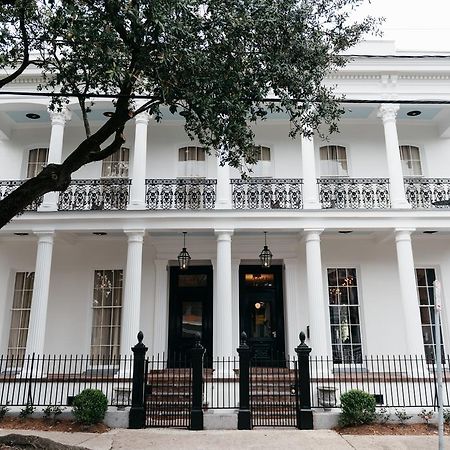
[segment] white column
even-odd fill
[[[216,156],[217,166],[217,178],[216,201],[216,209],[231,209],[232,205],[231,196],[230,171],[230,168],[228,164],[221,166],[220,163],[220,158]]]
[[[411,234],[415,229],[395,229],[395,237],[397,252],[398,268],[398,272],[400,284],[401,300],[404,318],[405,328],[405,341],[409,355],[424,355],[424,349],[421,329],[421,325],[418,296],[417,292],[415,271],[411,239]]]
[[[300,343],[298,338],[300,331],[307,331],[300,329],[300,325],[298,309],[298,304],[299,300],[298,295],[299,291],[298,280],[298,271],[299,273],[298,260],[295,258],[284,259],[285,271],[285,284],[286,288],[284,317],[285,321],[286,337],[286,353],[289,355],[295,355],[294,350]]]
[[[307,284],[310,332],[310,344],[313,354],[319,356],[326,356],[330,354],[329,350],[330,346],[328,340],[328,323],[324,298],[321,255],[320,236],[322,229],[305,229],[306,258],[307,274]]]
[[[240,309],[239,298],[239,273],[240,259],[233,259],[231,264],[232,276],[232,329],[233,337],[232,341],[233,355],[237,355],[236,350],[240,343],[240,314],[239,307]]]
[[[133,163],[132,182],[130,192],[130,201],[128,209],[137,210],[141,210],[146,209],[145,193],[146,185],[145,187],[147,156],[147,129],[150,116],[147,112],[139,113],[135,118],[135,138],[133,156]]]
[[[302,156],[302,168],[303,190],[303,209],[320,209],[321,207],[319,199],[317,181],[314,145],[313,137],[307,138],[309,137],[301,136]]]
[[[400,105],[394,104],[382,104],[379,109],[378,116],[383,120],[385,138],[386,152],[388,171],[389,175],[391,204],[393,208],[411,208],[410,204],[407,202],[405,192],[399,146],[396,122],[396,115]]]
[[[125,230],[125,233],[128,237],[128,242],[127,261],[124,288],[124,293],[122,313],[121,338],[121,355],[127,355],[131,354],[131,347],[137,343],[137,335],[140,330],[141,284],[142,286],[142,259],[144,230]]]
[[[168,260],[155,260],[155,295],[153,336],[153,355],[167,353],[168,339],[168,288]]]
[[[49,291],[54,235],[54,231],[48,231],[44,232],[36,232],[38,239],[35,274],[29,325],[27,344],[27,354],[35,353],[41,355],[44,353],[44,349],[46,325]]]
[[[49,146],[48,163],[60,164],[62,161],[62,156],[64,132],[65,122],[71,119],[71,112],[65,107],[60,111],[54,111],[48,110],[50,117],[52,126]],[[43,203],[40,207],[40,210],[49,211],[56,211],[57,209],[58,198],[59,192],[51,192],[44,195]]]
[[[232,356],[234,352],[232,347],[233,337],[233,327],[232,322],[233,318],[232,309],[232,295],[231,242],[232,230],[215,230],[217,241],[216,287],[216,295],[213,310],[213,327],[215,331],[214,335],[217,341],[213,343],[213,353],[215,357],[225,357]]]

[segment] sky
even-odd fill
[[[381,28],[384,32],[383,39],[395,40],[397,50],[450,51],[450,0],[371,0],[370,4],[367,0],[355,16],[367,15],[369,14],[378,17],[382,16],[386,19]]]

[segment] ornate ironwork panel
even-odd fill
[[[73,180],[67,189],[59,194],[58,209],[62,211],[78,210],[126,210],[128,203],[129,191],[131,180],[122,178],[116,178],[112,179],[88,179]]]
[[[231,179],[232,193],[232,204],[235,209],[302,209],[302,179],[282,179],[260,178],[254,178],[252,179]]]
[[[318,180],[320,201],[323,209],[385,209],[390,207],[389,184],[388,179],[380,178],[323,178]]]
[[[2,180],[0,183],[0,201],[21,185],[28,180]],[[35,200],[29,205],[23,211],[36,211],[42,203],[43,198],[42,196]]]
[[[412,208],[444,208],[449,206],[436,206],[432,203],[439,201],[448,201],[450,198],[450,179],[446,178],[406,178],[404,179],[406,197]]]
[[[217,181],[213,179],[150,179],[146,180],[146,200],[147,208],[153,210],[184,209],[212,209],[215,207],[216,193],[216,185]]]

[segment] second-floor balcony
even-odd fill
[[[0,180],[0,200],[1,200],[25,182],[27,180]],[[42,203],[43,199],[44,198],[40,197],[29,205],[25,209],[25,211],[36,211]]]
[[[432,204],[435,202],[450,200],[450,178],[405,178],[405,191],[406,197],[412,208],[422,208],[426,209],[438,207]]]

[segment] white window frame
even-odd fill
[[[178,178],[193,179],[206,178],[207,168],[207,153],[204,147],[196,145],[191,145],[187,146],[180,146],[177,150]]]
[[[48,147],[42,146],[44,147],[35,147],[28,150],[27,155],[26,173],[25,176],[27,179],[32,178],[38,175],[47,164],[48,162],[48,157],[49,151]],[[33,152],[37,152],[37,157],[34,163],[31,160],[31,156]],[[45,154],[45,158],[40,157]]]
[[[320,176],[324,178],[348,178],[350,173],[349,162],[349,151],[347,146],[338,144],[332,144],[328,145],[321,145],[319,148],[319,166]],[[327,149],[327,155],[330,156],[332,150],[336,150],[337,155],[336,159],[330,158],[326,159],[322,159],[322,150]],[[346,167],[345,173],[339,173],[340,161],[345,161]],[[345,153],[345,159],[339,158],[338,155],[339,151],[343,149]],[[323,167],[323,162],[328,162],[328,167],[325,174],[324,172]]]
[[[402,172],[404,177],[409,178],[423,177],[423,164],[421,150],[418,145],[405,144],[401,144],[403,145],[399,145],[399,149],[402,168]],[[420,168],[420,173],[416,174],[412,173],[414,170],[414,163],[418,163]],[[412,149],[417,150],[418,155],[418,159],[412,158]],[[404,151],[408,153],[409,158],[403,158]]]
[[[101,178],[128,178],[129,174],[129,167],[130,149],[127,147],[121,147],[120,149],[112,154],[106,158],[102,160],[102,167]]]
[[[362,366],[364,359],[364,348],[363,343],[364,339],[362,315],[360,288],[360,273],[358,269],[355,265],[351,266],[347,265],[344,267],[338,265],[327,266],[325,274],[326,274],[326,294],[329,317],[330,344],[332,353],[333,364],[340,367],[353,366]],[[349,345],[351,352],[351,360],[347,361],[342,357],[342,362],[335,362],[333,354],[333,349],[338,346],[343,356],[343,347],[348,345],[341,342],[340,344],[333,343],[333,327],[341,327],[341,313],[339,309],[343,307],[356,307],[358,315],[358,323],[348,322],[347,327],[358,326],[359,328],[359,334],[360,342],[352,343],[351,331],[349,335],[350,340]],[[356,293],[358,302],[356,304],[346,303],[330,303],[330,289],[334,288],[343,289],[351,289],[352,285],[344,285],[342,287],[337,285],[339,279],[338,272],[337,273],[336,286],[333,285],[330,287],[328,274],[329,270],[345,270],[347,279],[349,269],[355,272],[356,285],[353,285],[356,289]],[[336,309],[339,320],[339,324],[332,323],[332,308]],[[360,356],[359,360],[355,359],[354,346],[360,346]],[[348,319],[351,319],[350,311],[348,308]]]
[[[120,356],[120,345],[122,321],[124,283],[124,274],[122,269],[96,269],[94,272],[94,279],[92,295],[92,307],[90,353],[92,357],[97,357],[111,360]],[[111,277],[105,279],[109,281],[112,277],[112,284],[98,285],[100,278],[109,272]],[[109,329],[109,343],[104,343],[102,329]],[[110,317],[108,322],[104,322],[104,311],[110,310]],[[95,329],[100,329],[100,336],[98,340],[95,340]],[[111,295],[111,304],[106,304],[105,299]],[[117,297],[118,294],[119,304],[114,305],[112,303]],[[96,315],[100,314],[100,319],[96,324]],[[113,328],[118,328],[118,333],[114,334]],[[105,348],[109,349],[106,353],[101,350]],[[118,323],[114,323],[114,318],[118,318]],[[99,291],[100,296],[96,297],[97,291]],[[113,312],[118,310],[118,314]],[[118,340],[113,340],[115,336]],[[101,299],[101,303],[97,302]]]
[[[7,354],[13,356],[16,358],[25,356],[27,345],[32,301],[34,282],[34,272],[16,272],[13,291],[13,297],[11,305],[10,323],[7,347]],[[15,345],[11,346],[12,333],[16,330],[19,332],[25,333],[24,342],[20,343],[19,334],[17,335]],[[27,304],[24,305],[26,295],[28,297]],[[18,326],[12,327],[16,322]],[[20,276],[23,280],[18,280]]]

